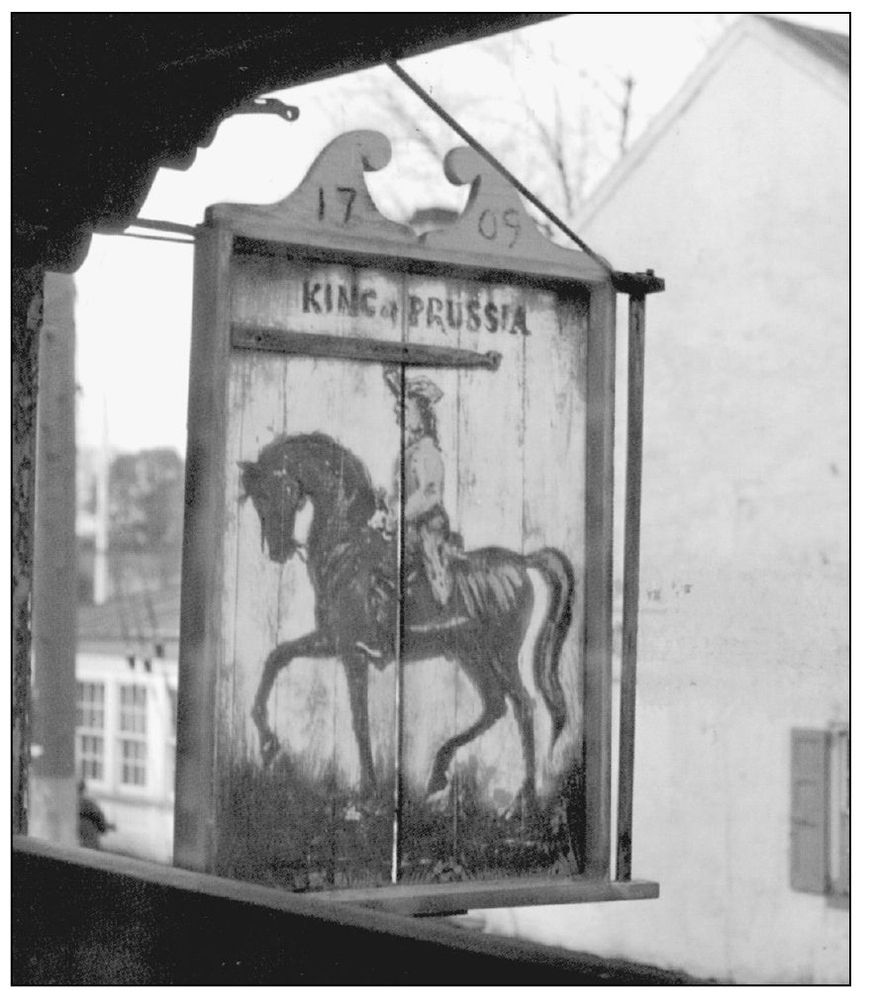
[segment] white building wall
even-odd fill
[[[848,915],[817,895],[792,892],[789,886],[790,728],[823,728],[848,716],[848,122],[846,78],[764,26],[739,33],[725,60],[585,226],[584,238],[622,270],[652,268],[667,281],[667,291],[648,300],[637,754],[635,785],[634,876],[662,882],[659,901],[488,912],[488,929],[738,982],[844,982],[848,975]],[[624,372],[620,364],[618,457],[623,457]],[[622,491],[617,496],[617,576],[621,575]]]
[[[77,682],[101,683],[104,689],[103,764],[102,779],[87,779],[87,794],[99,805],[112,829],[101,837],[101,849],[168,864],[172,861],[174,776],[175,770],[175,729],[172,725],[174,711],[170,691],[176,692],[178,670],[175,661],[155,658],[151,659],[151,671],[146,671],[142,660],[138,658],[131,668],[125,655],[78,652],[76,667]],[[133,684],[146,688],[146,733],[143,738],[147,746],[144,785],[125,784],[123,778],[120,727],[120,687]],[[80,747],[77,735],[77,758]]]

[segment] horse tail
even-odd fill
[[[534,644],[533,668],[534,680],[542,695],[551,717],[553,726],[552,745],[556,742],[567,722],[567,703],[560,681],[559,662],[560,654],[570,626],[575,585],[573,569],[568,559],[557,549],[545,548],[526,557],[525,564],[541,573],[547,584],[547,609]]]

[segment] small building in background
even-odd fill
[[[76,664],[77,705],[76,768],[88,796],[98,804],[111,828],[101,837],[101,849],[164,863],[172,862],[174,787],[178,677],[178,633],[179,589],[167,595],[150,596],[143,593],[114,599],[100,606],[80,607]]]
[[[849,219],[849,38],[752,15],[739,20],[595,193],[579,232],[608,259],[665,276],[668,289],[648,304],[633,876],[661,882],[659,901],[495,912],[489,929],[687,971],[705,978],[743,982],[845,982],[848,978],[848,807]],[[623,499],[619,494],[615,524],[621,533]]]

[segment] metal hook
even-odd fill
[[[239,106],[229,113],[229,115],[248,114],[277,114],[286,121],[292,122],[300,117],[300,109],[295,106],[288,105],[276,98],[255,98]]]

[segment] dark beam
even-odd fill
[[[311,897],[80,849],[61,850],[30,839],[15,838],[12,868],[12,982],[17,985],[73,984],[164,985],[650,985],[695,983],[686,975],[512,939],[489,936],[439,921],[407,918],[359,907],[317,901]]]
[[[14,262],[21,267],[39,263],[58,272],[74,270],[85,256],[92,231],[97,225],[122,227],[136,215],[160,166],[188,167],[200,146],[208,146],[221,119],[244,102],[262,93],[370,67],[388,58],[403,58],[531,24],[556,15],[530,14],[208,14],[14,14],[12,20]]]
[[[44,273],[38,266],[27,269],[13,269],[11,383],[12,414],[11,457],[12,482],[11,507],[12,641],[12,736],[13,752],[12,801],[12,833],[26,833],[29,752],[30,747],[31,602],[33,577],[35,476],[39,330],[42,318]]]

